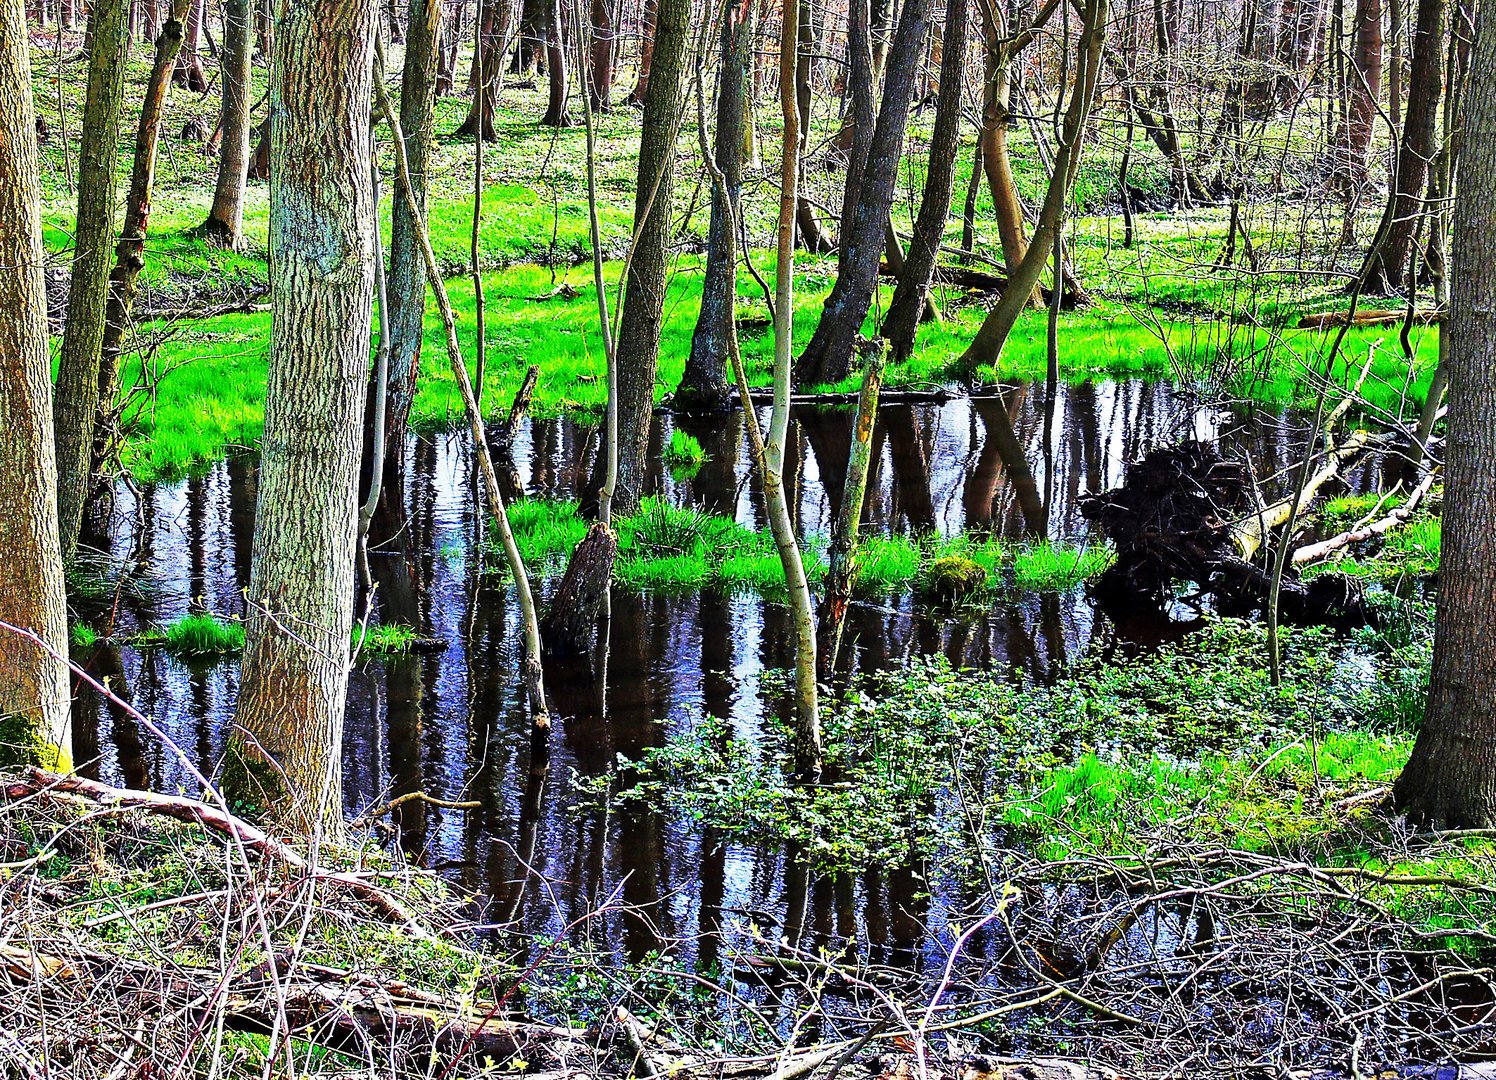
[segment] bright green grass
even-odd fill
[[[69,642],[74,649],[83,650],[91,648],[98,642],[99,636],[95,628],[88,624],[79,622],[71,625],[69,632]]]
[[[708,457],[698,439],[686,431],[677,428],[672,431],[663,455],[666,464],[676,478],[688,478],[698,472]]]
[[[165,627],[161,640],[162,647],[172,654],[189,657],[198,657],[228,655],[242,652],[245,640],[243,622],[223,618],[210,614],[195,614],[182,617]]]
[[[626,587],[644,591],[692,591],[707,587],[775,595],[786,587],[782,566],[769,531],[753,530],[726,517],[687,507],[674,507],[657,498],[649,498],[638,513],[617,521],[619,545],[614,571],[616,580]],[[854,587],[862,596],[890,595],[924,583],[934,562],[955,554],[972,560],[986,571],[988,592],[1010,580],[1026,590],[1066,590],[1107,568],[1112,558],[1109,548],[1074,549],[1048,543],[1022,547],[992,537],[961,534],[955,537],[914,539],[900,535],[870,535],[862,537],[854,564]],[[530,574],[542,579],[559,575],[587,526],[574,501],[521,500],[509,508],[511,527]],[[805,573],[814,587],[827,573],[826,538],[815,534],[802,544]],[[495,566],[502,564],[496,549],[489,554]]]
[[[354,651],[383,656],[409,653],[418,638],[415,630],[407,626],[395,624],[377,624],[366,626],[355,623],[352,633],[352,647]]]

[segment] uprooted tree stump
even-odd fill
[[[617,537],[611,528],[600,522],[594,522],[572,553],[566,571],[541,624],[542,643],[547,656],[564,657],[583,655],[590,649],[602,604],[607,595],[618,545]]]
[[[1261,541],[1266,532],[1287,522],[1289,499],[1264,506],[1244,464],[1226,459],[1214,445],[1200,441],[1190,441],[1157,449],[1127,467],[1122,486],[1081,500],[1081,513],[1117,548],[1117,562],[1095,583],[1094,594],[1106,605],[1147,603],[1162,610],[1178,582],[1193,582],[1215,597],[1221,610],[1242,614],[1264,605],[1270,588],[1271,572],[1251,559],[1270,548]],[[1288,565],[1280,587],[1280,618],[1294,624],[1360,625],[1367,617],[1358,586],[1342,574],[1321,574],[1306,582]],[[1335,473],[1328,465],[1318,472],[1300,502],[1307,507],[1317,489]],[[1342,451],[1330,451],[1332,463]],[[1362,444],[1346,442],[1352,451]]]

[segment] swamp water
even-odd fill
[[[632,800],[607,806],[578,798],[571,776],[597,777],[710,716],[751,745],[778,701],[765,676],[793,664],[784,608],[755,594],[615,591],[605,669],[595,678],[584,663],[546,671],[555,714],[548,768],[533,768],[519,671],[519,621],[505,573],[486,572],[467,438],[453,433],[408,442],[404,524],[393,544],[371,558],[383,609],[446,647],[387,660],[364,658],[353,670],[344,735],[345,795],[350,816],[413,790],[482,804],[465,812],[407,803],[392,818],[401,844],[411,856],[480,898],[480,923],[509,925],[521,935],[556,935],[615,893],[630,908],[588,922],[587,939],[631,961],[662,951],[699,971],[712,970],[754,924],[806,950],[857,940],[868,961],[915,971],[939,969],[946,911],[967,911],[973,898],[911,869],[814,878],[782,848],[724,841],[696,824]],[[1015,540],[1086,541],[1077,501],[1120,483],[1124,465],[1153,447],[1186,437],[1217,438],[1249,456],[1265,481],[1296,460],[1304,430],[1280,414],[1202,408],[1171,385],[1133,381],[1062,386],[1048,406],[1041,385],[930,404],[889,404],[880,412],[865,519],[868,532],[953,534],[965,529]],[[1027,593],[1004,586],[982,610],[933,611],[911,593],[852,605],[845,632],[854,668],[871,672],[937,652],[959,667],[983,667],[1042,682],[1078,658],[1145,646],[1182,631],[1153,617],[1122,625],[1095,610],[1083,591]],[[146,589],[122,593],[101,631],[164,625],[195,610],[240,615],[250,567],[257,463],[240,456],[184,481],[120,489],[110,555],[139,565]],[[186,662],[157,649],[105,646],[77,658],[123,693],[192,759],[211,769],[231,725],[238,685],[238,658]],[[671,501],[765,527],[740,413],[701,420],[658,415],[650,446],[651,490]],[[166,791],[196,789],[176,756],[116,708],[80,687],[74,716],[79,761],[103,780]],[[806,407],[795,410],[787,472],[802,533],[827,533],[839,502],[852,410]],[[563,418],[528,422],[515,443],[513,484],[531,498],[579,498],[597,447],[596,428]],[[661,460],[676,425],[700,441],[709,458],[693,477],[677,479]],[[1345,478],[1352,489],[1371,486],[1374,463]]]

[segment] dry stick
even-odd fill
[[[376,37],[376,66],[375,91],[378,103],[391,132],[396,164],[396,180],[410,207],[414,229],[445,330],[446,347],[453,374],[462,396],[485,488],[515,586],[524,627],[525,643],[524,676],[535,729],[549,729],[550,716],[543,685],[539,623],[535,600],[523,559],[517,546],[487,444],[483,419],[460,349],[451,302],[433,252],[424,212],[418,207],[410,179],[403,133],[383,82],[384,54],[382,39]]]
[[[1347,546],[1382,535],[1408,520],[1431,488],[1438,474],[1437,470],[1430,470],[1410,495],[1406,503],[1375,522],[1342,533],[1318,543],[1302,546],[1293,551],[1292,560],[1295,565],[1313,562]]]

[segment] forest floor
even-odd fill
[[[1276,170],[1302,186],[1297,195],[1264,185],[1261,201],[1244,210],[1255,243],[1253,266],[1219,266],[1230,219],[1224,208],[1139,212],[1133,246],[1124,247],[1115,170],[1120,148],[1106,128],[1077,182],[1073,239],[1076,269],[1093,302],[1059,317],[1059,359],[1065,380],[1141,377],[1200,383],[1214,394],[1283,405],[1311,400],[1334,335],[1294,328],[1301,315],[1343,306],[1340,283],[1355,259],[1341,238],[1340,206],[1312,199],[1313,169],[1282,151],[1305,175]],[[179,138],[191,121],[213,130],[217,99],[175,89],[168,101],[140,310],[161,315],[140,322],[129,370],[131,432],[124,465],[140,480],[174,476],[256,443],[260,432],[271,319],[263,304],[267,278],[268,183],[249,183],[243,251],[223,253],[193,236],[211,201],[217,162],[201,153],[201,137]],[[540,366],[536,415],[600,410],[606,394],[590,261],[583,129],[540,126],[541,89],[524,84],[504,89],[496,122],[498,141],[485,149],[483,211],[478,243],[486,308],[488,370],[483,401],[493,415],[505,409],[529,366]],[[71,191],[85,70],[73,40],[38,42],[33,57],[38,109],[51,132],[43,154],[45,232],[49,251],[64,261],[75,211]],[[474,146],[449,135],[462,121],[464,98],[438,101],[430,219],[437,258],[447,271],[463,346],[473,352],[475,297],[470,276]],[[709,202],[692,131],[681,133],[676,248],[666,301],[656,396],[673,391],[688,352],[699,300]],[[1437,333],[1414,327],[1410,370],[1392,328],[1353,329],[1336,360],[1336,377],[1348,380],[1376,353],[1362,393],[1374,407],[1398,413],[1418,404],[1431,372]],[[610,292],[617,287],[630,234],[639,111],[620,104],[598,118],[599,209]],[[914,357],[889,371],[890,386],[942,383],[995,296],[941,285],[936,295],[946,319],[921,327]],[[754,265],[771,280],[775,118],[762,108],[758,130],[765,164],[746,173],[745,204]],[[461,407],[432,317],[412,422],[427,430],[453,424]],[[739,274],[739,320],[751,381],[768,381],[773,341],[765,298],[751,274]],[[1021,319],[991,377],[1002,380],[1042,378],[1046,365],[1047,313],[1033,310]],[[835,274],[835,257],[802,255],[797,258],[796,342],[807,341]],[[904,230],[915,212],[932,114],[917,112],[894,214]],[[989,196],[979,186],[974,223],[974,269],[993,269],[1000,256]],[[1014,132],[1014,164],[1021,193],[1031,204],[1042,192],[1043,172],[1028,132]],[[1135,205],[1161,205],[1164,172],[1139,155],[1130,177]],[[811,165],[806,183],[815,201],[836,206],[836,171]],[[811,146],[823,146],[835,129],[834,102],[817,102]],[[134,52],[125,98],[133,102],[148,72],[148,50]],[[133,115],[121,128],[121,189],[131,164]],[[885,278],[866,329],[874,334],[893,287]],[[1377,198],[1372,192],[1356,221],[1363,232]],[[962,241],[958,212],[945,241],[954,248]],[[192,318],[229,305],[252,310]],[[392,185],[386,177],[384,221]]]

